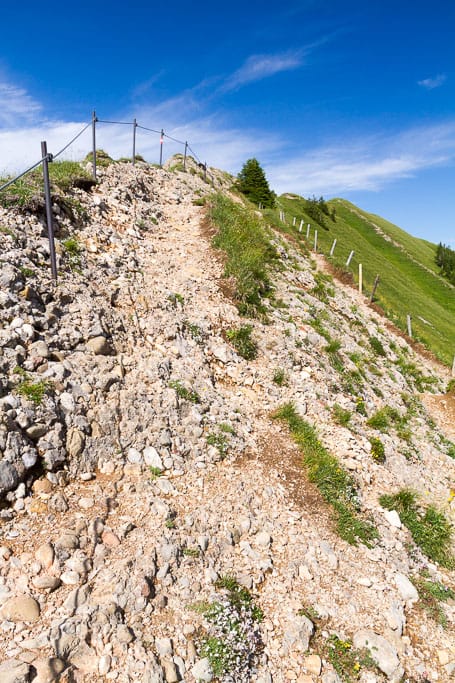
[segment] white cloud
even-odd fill
[[[361,138],[338,144],[317,148],[266,167],[271,184],[278,193],[288,191],[306,195],[317,194],[333,195],[362,190],[377,191],[395,180],[414,176],[421,170],[455,161],[455,122],[448,122],[444,124],[414,128],[391,137],[381,136]]]
[[[267,78],[280,72],[287,71],[298,68],[302,63],[304,50],[295,50],[273,55],[251,55],[242,66],[229,77],[220,90],[225,92],[236,89],[249,83]]]
[[[6,126],[11,127],[25,122],[23,121],[31,122],[42,109],[41,105],[24,89],[4,81],[0,81],[0,126]]]
[[[447,78],[445,74],[439,74],[433,78],[429,78],[418,81],[418,85],[427,89],[430,90],[440,87],[445,82]]]

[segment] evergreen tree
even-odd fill
[[[273,207],[275,203],[275,194],[270,188],[264,172],[259,163],[254,157],[246,161],[238,175],[238,180],[237,185],[238,189],[254,203],[257,204],[261,203],[265,207]]]

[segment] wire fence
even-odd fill
[[[47,145],[45,141],[41,142],[41,158],[35,163],[14,177],[7,180],[0,186],[0,192],[5,190],[41,165],[43,169],[43,180],[47,222],[50,250],[50,261],[52,277],[57,282],[57,270],[52,210],[48,164],[52,162],[60,156],[91,127],[92,135],[92,169],[93,179],[97,181],[97,124],[132,126],[132,155],[131,160],[133,167],[136,163],[137,156],[136,149],[136,134],[138,129],[148,134],[159,134],[159,167],[163,166],[163,151],[165,138],[183,147],[183,170],[186,171],[188,152],[192,155],[203,172],[205,181],[208,177],[214,184],[214,177],[208,170],[206,161],[202,162],[186,140],[182,141],[167,134],[163,128],[159,130],[139,124],[135,118],[131,121],[116,121],[99,119],[94,110],[91,119],[74,137],[57,152],[53,154],[47,151]]]

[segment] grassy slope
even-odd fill
[[[275,225],[295,234],[302,218],[312,226],[308,246],[314,247],[314,228],[318,228],[318,251],[328,255],[333,241],[337,237],[337,244],[332,261],[334,265],[344,269],[350,250],[356,250],[349,269],[357,280],[358,263],[363,264],[364,291],[368,295],[371,291],[376,274],[380,274],[380,283],[377,291],[376,300],[387,314],[401,329],[406,330],[406,314],[412,315],[414,337],[426,345],[446,364],[451,365],[455,348],[455,290],[438,275],[433,259],[436,247],[428,242],[414,238],[385,220],[362,211],[345,200],[334,200],[330,204],[336,208],[337,218],[335,223],[326,217],[327,230],[318,225],[305,214],[302,199],[283,196],[278,200],[278,208],[265,213]],[[385,239],[374,230],[372,223],[376,224],[396,242],[399,246]],[[285,211],[287,225],[283,227],[278,218],[279,207]],[[292,228],[292,218],[296,216],[296,227]],[[307,233],[304,227],[303,236]]]

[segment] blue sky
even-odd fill
[[[170,136],[188,141],[200,158],[211,164],[237,174],[246,158],[258,157],[275,191],[330,197],[341,196],[387,218],[419,237],[455,245],[455,40],[455,3],[451,0],[422,1],[288,0],[281,2],[232,0],[228,3],[175,1],[167,5],[135,0],[102,2],[95,0],[72,3],[23,1],[18,5],[3,3],[0,51],[0,170],[19,170],[39,159],[39,141],[46,138],[50,150],[56,152],[89,121],[93,108],[102,119],[131,121],[135,116],[142,126],[165,130]],[[132,132],[129,126],[98,125],[98,143],[115,157],[131,155]],[[158,161],[159,137],[138,130],[137,151],[150,161]],[[81,158],[91,146],[89,129],[68,151],[67,158]],[[165,155],[182,149],[165,140]]]

